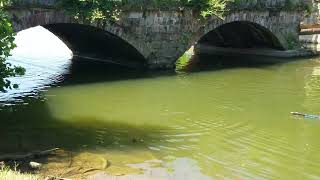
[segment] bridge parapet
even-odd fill
[[[235,2],[230,4],[230,8],[232,9],[241,10],[268,10],[266,9],[273,10],[282,10],[286,11],[291,10],[296,10],[304,8],[308,3],[309,0],[253,0],[249,1],[239,0],[235,0]]]
[[[311,1],[312,0],[252,0],[248,1],[244,0],[235,0],[234,2],[229,4],[229,9],[234,10],[258,10],[256,9],[263,10],[269,9],[284,10],[295,10],[300,8]],[[58,1],[59,0],[13,0],[13,7],[17,6],[20,7],[26,6],[31,7],[54,7]],[[146,0],[144,1],[148,1],[150,0]]]
[[[55,8],[55,6],[57,2],[57,0],[13,0],[12,6],[9,8],[22,8],[20,7],[27,8],[33,8],[31,7],[38,8]]]

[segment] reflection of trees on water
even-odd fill
[[[303,104],[306,109],[311,112],[318,113],[320,112],[320,66],[318,66],[313,68],[312,74],[309,75],[305,77],[305,95],[306,95],[305,99],[304,104]]]

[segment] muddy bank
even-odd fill
[[[155,157],[151,153],[145,152],[130,152],[136,154],[134,158],[125,151],[110,151],[109,153],[97,151],[77,152],[66,151],[61,149],[55,149],[54,151],[50,151],[50,153],[40,154],[47,151],[38,151],[41,153],[35,153],[15,154],[5,155],[2,162],[7,167],[16,172],[27,175],[34,175],[40,179],[62,179],[60,180],[68,179],[72,179],[76,180],[81,179],[104,179],[108,178],[123,179],[129,179],[143,177],[151,177],[150,172],[155,170],[149,170],[153,167],[160,167],[162,162]],[[166,173],[166,169],[162,167],[161,172],[162,176]],[[146,162],[142,164],[141,162]]]

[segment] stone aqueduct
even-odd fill
[[[54,0],[47,0],[32,6],[28,6],[10,7],[9,12],[14,28],[16,32],[40,25],[46,27],[55,34],[67,44],[71,50],[75,52],[80,51],[72,40],[65,35],[73,32],[64,32],[64,28],[55,28],[55,25],[60,25],[74,24],[93,27],[110,33],[120,38],[129,44],[141,54],[146,61],[146,65],[151,69],[162,68],[173,68],[177,59],[188,49],[206,35],[214,32],[216,28],[235,22],[242,22],[247,25],[260,41],[265,41],[274,48],[281,49],[286,49],[288,46],[287,41],[288,37],[298,39],[299,25],[302,19],[302,13],[293,11],[251,10],[230,12],[223,20],[216,17],[208,18],[205,22],[197,20],[197,18],[192,12],[187,10],[181,11],[165,11],[155,10],[133,11],[127,11],[122,13],[120,20],[116,22],[106,21],[102,23],[85,23],[70,16],[62,10],[54,8]],[[233,37],[242,35],[236,33],[237,26],[233,26],[234,29],[229,32],[234,32]]]

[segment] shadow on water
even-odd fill
[[[136,158],[142,158],[143,161],[150,160],[150,152],[148,150],[148,144],[166,145],[161,136],[155,136],[152,134],[171,128],[164,126],[142,125],[135,125],[134,123],[114,122],[116,121],[109,122],[92,117],[84,117],[78,118],[76,122],[68,122],[62,121],[51,116],[48,108],[45,103],[44,99],[40,100],[31,98],[25,98],[24,101],[31,105],[24,105],[6,106],[0,108],[1,123],[0,130],[0,156],[6,154],[26,154],[31,152],[47,150],[55,148],[59,148],[63,151],[57,153],[55,157],[47,156],[36,157],[33,159],[25,159],[14,161],[6,161],[7,164],[14,167],[16,163],[19,164],[18,169],[24,172],[33,172],[37,169],[30,169],[29,164],[30,161],[40,162],[44,164],[53,163],[45,173],[55,171],[55,168],[63,173],[66,171],[63,167],[52,167],[55,163],[62,164],[67,162],[70,158],[78,156],[84,158],[81,163],[88,163],[87,161],[94,161],[89,154],[96,154],[94,158],[99,158],[99,151],[104,150],[103,153],[108,152],[113,156],[111,152],[116,152],[121,155],[126,154],[133,154],[136,152],[143,152],[147,153],[143,160],[142,155]],[[76,164],[72,166],[68,164],[66,167],[80,166]],[[134,163],[128,159],[127,159],[128,163]],[[121,161],[115,157],[115,161]],[[75,174],[80,174],[78,170]],[[92,168],[89,164],[88,167]]]
[[[153,131],[169,127],[150,126],[146,127],[146,125],[140,127],[128,124],[101,121],[93,117],[81,117],[81,123],[70,123],[58,120],[51,116],[48,108],[45,103],[46,101],[45,97],[40,97],[36,98],[32,97],[24,97],[24,103],[13,106],[6,106],[0,107],[1,119],[0,134],[1,138],[0,149],[0,153],[19,152],[26,152],[36,150],[58,147],[68,150],[77,150],[84,147],[88,148],[93,147],[114,145],[121,144],[132,144],[132,148],[139,148],[145,144],[141,142],[154,141],[161,143],[161,136],[158,140],[154,135],[150,140],[148,134],[152,134]],[[169,71],[153,73],[147,71],[127,68],[115,65],[98,62],[91,62],[86,60],[76,59],[72,64],[70,72],[65,76],[64,81],[58,84],[58,86],[74,85],[101,82],[116,81],[132,79],[149,78],[160,76],[172,76],[176,73]],[[241,56],[233,57],[205,55],[197,55],[192,57],[190,61],[183,65],[182,71],[190,73],[205,71],[213,71],[236,68],[257,68],[270,66],[289,62],[293,60],[300,60],[299,58],[287,60],[280,60],[276,58],[263,58],[255,56]],[[105,134],[101,134],[97,140],[97,133],[102,127]],[[124,143],[117,142],[122,140]]]
[[[0,138],[0,154],[16,152],[30,152],[36,150],[44,150],[58,147],[69,152],[78,153],[94,151],[100,148],[112,150],[130,152],[138,150],[144,151],[149,148],[148,145],[153,144],[160,146],[166,146],[166,142],[159,132],[164,131],[168,131],[172,127],[157,125],[145,125],[141,126],[134,123],[128,123],[102,120],[94,116],[82,117],[77,118],[77,121],[70,122],[57,119],[52,116],[49,108],[46,103],[48,99],[40,95],[40,97],[26,97],[22,99],[24,103],[11,106],[6,106],[0,107]],[[171,71],[152,73],[147,71],[137,70],[99,62],[74,60],[70,68],[70,72],[65,75],[63,82],[56,84],[58,86],[71,86],[81,84],[87,84],[101,82],[107,82],[147,78],[151,78],[161,76],[172,76],[176,74]],[[266,58],[266,61],[259,57],[247,57],[245,56],[231,57],[198,55],[191,58],[193,59],[184,65],[183,71],[189,73],[194,73],[204,71],[218,71],[227,69],[242,68],[263,68],[292,61],[292,59],[285,61],[274,58]],[[45,158],[38,162],[46,163],[50,160]],[[300,60],[298,58],[293,60]]]
[[[281,58],[261,56],[251,55],[225,56],[221,55],[196,54],[190,57],[186,56],[179,61],[177,63],[176,71],[172,70],[164,70],[158,71],[147,70],[143,68],[132,68],[115,64],[108,63],[77,57],[74,58],[70,68],[70,72],[64,76],[64,81],[59,84],[59,86],[83,84],[115,81],[151,78],[169,76],[174,76],[178,73],[192,73],[208,71],[216,71],[240,68],[267,68],[276,65],[280,65],[285,63],[289,63],[295,61],[304,60],[307,58]]]
[[[280,65],[296,61],[304,60],[308,59],[306,57],[300,58],[302,57],[287,58],[273,57],[254,55],[225,55],[203,54],[196,54],[192,56],[185,55],[177,61],[177,71],[180,72],[192,73],[204,71],[217,71],[230,69],[243,68],[267,68],[276,65]]]
[[[85,85],[93,83],[118,81],[132,79],[149,78],[163,74],[168,74],[168,72],[151,73],[141,68],[131,68],[114,64],[78,58],[74,58],[67,69],[66,73],[59,75],[59,80],[44,85],[48,88],[36,89],[38,92],[30,93],[16,97],[7,101],[0,101],[0,156],[6,154],[25,154],[30,152],[46,150],[54,148],[59,148],[68,153],[79,154],[86,152],[96,151],[100,149],[106,149],[127,152],[125,153],[147,150],[150,142],[159,144],[164,143],[161,136],[151,136],[155,132],[170,128],[166,126],[144,125],[137,125],[134,123],[119,122],[102,120],[94,116],[78,117],[72,122],[64,121],[52,116],[47,103],[47,99],[44,94],[50,88],[80,85]],[[45,164],[53,161],[45,157],[23,160],[18,162],[20,171],[31,171],[28,165],[29,161],[37,161]],[[8,160],[8,164],[14,166],[16,162]]]
[[[144,68],[133,68],[116,64],[109,63],[82,58],[77,57],[72,60],[73,61],[70,68],[70,72],[65,75],[64,81],[59,84],[60,86],[71,85],[85,84],[92,83],[107,82],[134,79],[151,78],[160,76],[175,75],[174,71],[168,70],[153,72]]]
[[[83,148],[93,148],[101,146],[102,147],[113,145],[117,146],[120,144],[131,144],[133,148],[139,148],[145,144],[142,142],[155,141],[160,141],[160,139],[150,139],[148,135],[155,131],[168,128],[169,127],[161,126],[144,125],[141,127],[138,125],[114,122],[110,123],[97,119],[94,117],[82,117],[76,121],[80,123],[70,122],[63,122],[51,116],[45,102],[32,99],[24,100],[33,106],[32,108],[27,105],[22,105],[2,107],[1,110],[1,123],[0,130],[1,134],[0,153],[18,152],[27,152],[35,150],[48,149],[56,147],[74,151]],[[99,134],[99,130],[104,130],[104,133]]]

